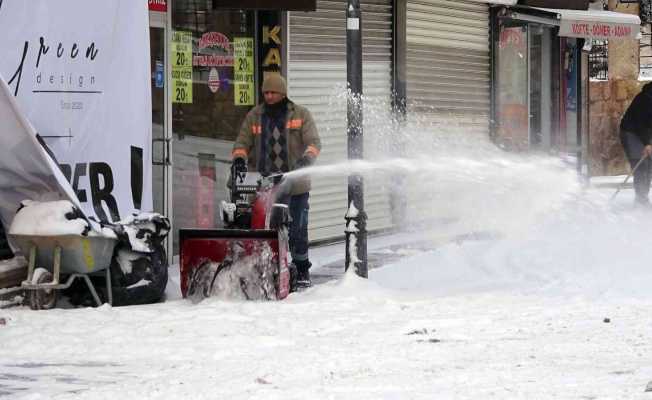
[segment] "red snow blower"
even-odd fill
[[[247,173],[246,166],[233,167],[231,173],[231,202],[222,201],[220,211],[224,229],[181,229],[179,234],[180,258],[180,283],[182,295],[196,303],[209,296],[253,300],[279,300],[285,298],[291,290],[291,276],[295,277],[288,264],[288,234],[289,214],[287,204],[274,202],[286,186],[282,175],[262,176],[256,173]]]

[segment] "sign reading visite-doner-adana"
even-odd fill
[[[614,39],[637,39],[639,32],[638,26],[633,24],[619,23],[612,23],[596,21],[566,20],[561,18],[559,35],[567,37],[588,38],[605,40]]]
[[[146,0],[0,0],[0,75],[7,83],[23,112],[54,154],[64,174],[73,187],[86,214],[102,220],[117,221],[136,210],[147,211],[152,210],[151,171],[151,109],[148,4]]]

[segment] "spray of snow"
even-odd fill
[[[270,261],[272,258],[272,250],[266,242],[262,247],[262,251],[258,253],[235,260],[233,264],[218,274],[212,293],[219,298],[225,299],[260,300],[275,299],[276,295],[274,277],[274,273]]]

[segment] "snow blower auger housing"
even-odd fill
[[[209,296],[253,300],[281,300],[289,295],[291,278],[288,262],[288,235],[289,213],[287,204],[274,203],[282,187],[283,175],[262,176],[242,170],[232,169],[230,182],[231,202],[221,201],[220,214],[224,225],[224,229],[181,229],[179,233],[180,259],[180,282],[182,295],[196,303]]]

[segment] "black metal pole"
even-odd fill
[[[392,93],[393,128],[394,132],[390,139],[391,152],[397,157],[407,157],[407,146],[404,135],[400,133],[405,129],[407,118],[406,93],[406,75],[407,65],[406,61],[407,35],[407,0],[392,0],[392,20],[393,24],[392,57],[393,62]],[[403,227],[407,218],[406,214],[407,206],[406,190],[407,174],[403,171],[396,170],[388,176],[391,189],[389,193],[389,199],[393,226],[399,228]]]
[[[346,13],[347,27],[347,80],[349,93],[347,97],[348,159],[354,160],[363,158],[363,127],[362,104],[362,40],[360,0],[348,0]],[[366,222],[367,218],[364,209],[363,177],[358,173],[351,173],[348,180],[348,210],[345,218],[346,222],[346,270],[353,265],[357,276],[368,278],[367,255],[367,239]]]

